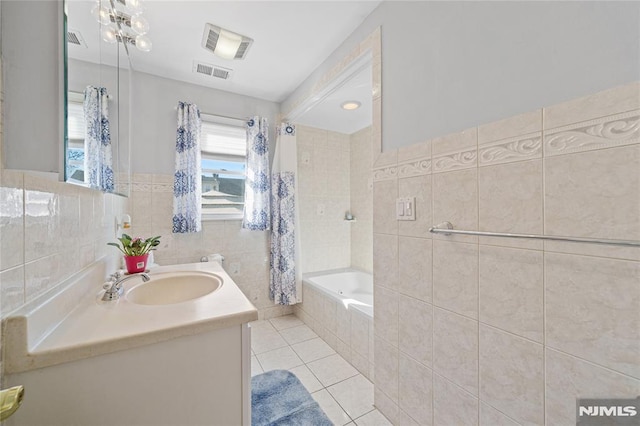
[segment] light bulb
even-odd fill
[[[221,28],[219,35],[218,41],[215,48],[214,53],[218,56],[225,59],[234,59],[240,45],[242,41],[242,36],[232,32],[222,29]]]
[[[149,52],[152,48],[152,44],[151,40],[147,37],[142,35],[138,35],[135,39],[135,45],[138,50],[145,52]]]
[[[145,18],[140,15],[131,18],[131,27],[133,31],[140,35],[144,35],[145,34],[149,31],[149,24],[148,22]]]
[[[132,15],[137,15],[141,13],[143,9],[142,4],[140,0],[126,0],[125,2],[125,6],[131,14]]]
[[[104,26],[102,29],[101,33],[102,35],[102,39],[106,42],[112,44],[117,42],[118,41],[118,37],[116,32],[114,28],[110,26]]]
[[[358,109],[361,105],[361,103],[357,101],[346,101],[341,104],[341,107],[346,110],[353,110]]]
[[[109,10],[105,7],[100,6],[99,2],[92,8],[91,12],[97,21],[104,25],[109,24],[111,21],[110,14]]]

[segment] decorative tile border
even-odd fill
[[[396,179],[398,175],[398,170],[397,166],[387,166],[389,167],[384,167],[373,170],[373,181],[376,182]]]
[[[154,186],[150,183],[132,183],[131,186],[131,190],[134,192],[151,192],[152,190],[152,186]]]
[[[545,131],[544,140],[544,156],[546,157],[613,147],[618,146],[640,143],[640,110],[628,112],[600,118]]]
[[[169,184],[160,184],[154,183],[152,186],[152,192],[157,192],[155,193],[162,192],[169,192],[173,193],[173,183]]]
[[[432,158],[432,167],[433,173],[447,172],[448,171],[466,169],[475,167],[477,163],[477,149],[470,150],[451,153]]]
[[[478,158],[479,166],[483,166],[506,163],[537,158],[541,158],[542,154],[542,135],[540,131],[535,133],[488,143],[479,147],[479,153]]]
[[[431,174],[432,163],[430,158],[424,158],[422,159],[409,161],[398,165],[398,177],[401,178],[411,177],[424,175]]]

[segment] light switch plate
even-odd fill
[[[396,199],[396,219],[402,221],[415,221],[415,197],[401,197]]]

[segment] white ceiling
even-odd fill
[[[277,102],[283,101],[340,45],[379,4],[381,0],[350,1],[188,1],[144,0],[144,16],[150,23],[149,37],[153,44],[152,52],[144,53],[131,48],[131,62],[135,70],[200,85]],[[205,23],[210,23],[253,38],[254,42],[244,60],[225,60],[215,56],[201,47]],[[68,57],[95,62],[99,39],[98,24],[89,13],[95,1],[68,0],[68,28],[81,31],[90,49],[70,45]],[[191,72],[194,60],[233,69],[231,80],[216,79]]]

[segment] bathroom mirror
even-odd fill
[[[67,182],[125,196],[129,195],[130,158],[129,137],[129,74],[131,67],[129,59],[129,46],[122,42],[117,29],[126,24],[120,19],[124,2],[111,0],[65,0],[66,82],[65,98],[66,114],[64,149],[64,178]]]
[[[301,237],[301,265],[303,274],[348,267],[372,273],[373,251],[372,245],[373,223],[371,166],[374,157],[373,138],[373,64],[371,51],[366,51],[352,61],[340,72],[328,81],[322,90],[302,102],[287,115],[287,121],[296,125],[297,150]],[[325,182],[325,186],[316,183]]]

